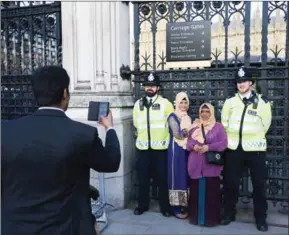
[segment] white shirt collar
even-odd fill
[[[244,95],[245,94],[240,94],[239,92],[239,94],[242,99],[245,98],[249,99],[251,97],[252,93],[251,91],[249,92],[248,93]]]
[[[65,111],[59,108],[53,107],[41,107],[37,109],[39,110],[48,109],[62,111],[63,112]]]
[[[155,96],[151,97],[146,96],[146,97],[149,102],[152,98],[152,102],[154,102],[156,99],[158,95],[156,94]]]

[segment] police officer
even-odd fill
[[[228,150],[226,154],[224,170],[224,213],[221,224],[226,225],[235,220],[235,208],[238,201],[238,196],[240,180],[244,164],[248,166],[250,170],[253,188],[254,215],[257,229],[261,231],[267,231],[268,227],[266,220],[267,205],[265,188],[267,171],[266,168],[266,156],[265,156],[267,145],[265,136],[271,124],[271,106],[266,97],[253,91],[252,86],[254,82],[252,78],[252,74],[250,69],[242,66],[236,73],[235,80],[236,78],[238,92],[232,97],[225,101],[222,111],[222,123],[226,130],[228,137]]]
[[[170,101],[158,94],[160,87],[160,81],[159,77],[156,73],[152,72],[146,78],[143,84],[146,96],[136,101],[133,111],[133,122],[137,132],[136,147],[138,151],[138,158],[136,164],[137,177],[139,185],[138,198],[138,205],[134,211],[134,215],[140,215],[149,209],[149,195],[151,172],[154,172],[154,179],[159,189],[159,204],[161,212],[166,217],[170,216],[167,179],[167,150],[169,142],[169,134],[167,120],[168,116],[174,111],[173,105]]]

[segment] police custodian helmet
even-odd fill
[[[147,75],[149,76],[146,76],[144,82],[143,81],[143,86],[160,86],[160,79],[158,75],[154,72],[152,72]]]
[[[250,81],[254,84],[253,76],[252,73],[251,69],[247,68],[243,66],[241,67],[236,71],[235,75],[235,79],[237,83],[239,82],[246,81]]]

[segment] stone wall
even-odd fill
[[[126,4],[119,2],[62,2],[62,12],[63,66],[69,73],[71,80],[70,88],[71,96],[70,105],[67,114],[71,119],[85,123],[98,129],[99,135],[104,144],[105,136],[104,129],[96,123],[87,121],[88,105],[90,101],[108,101],[114,118],[114,128],[116,131],[121,145],[122,161],[117,173],[104,173],[106,202],[112,204],[117,208],[123,208],[130,201],[133,190],[132,172],[134,159],[134,144],[132,118],[133,99],[131,81],[124,80],[120,77],[119,70],[122,64],[129,65],[130,56],[129,8]],[[92,170],[91,173],[91,184],[98,187],[98,173]]]

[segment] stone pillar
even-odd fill
[[[71,80],[71,95],[70,106],[67,112],[68,116],[75,120],[83,122],[98,128],[100,136],[104,141],[105,134],[103,128],[98,126],[96,123],[87,121],[88,105],[89,101],[109,101],[114,119],[114,126],[117,132],[120,142],[122,154],[122,160],[120,168],[117,173],[113,173],[105,174],[106,201],[118,208],[123,208],[129,202],[133,188],[132,183],[132,164],[134,157],[134,144],[132,118],[132,112],[133,102],[131,81],[124,80],[120,77],[119,70],[122,64],[129,65],[130,56],[129,13],[129,6],[120,2],[62,2],[63,66],[69,73]],[[94,171],[91,171],[91,183],[98,187],[97,175]]]

